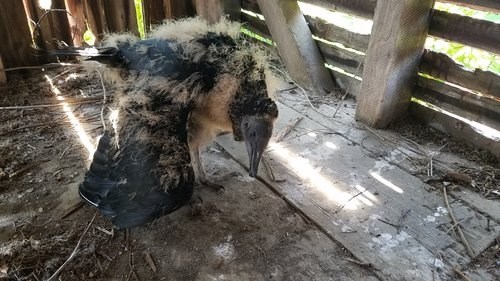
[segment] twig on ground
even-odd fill
[[[32,109],[40,109],[44,108],[57,107],[67,105],[85,104],[90,103],[97,102],[101,100],[101,97],[89,97],[87,98],[82,98],[78,100],[69,101],[67,102],[62,101],[64,102],[59,101],[58,103],[46,104],[31,105],[25,106],[14,106],[0,107],[0,110],[11,110]]]
[[[83,238],[90,228],[96,217],[97,213],[97,211],[96,211],[93,217],[86,227],[73,251],[69,257],[59,268],[54,274],[47,279],[47,281],[50,281],[55,280],[60,273],[74,257],[78,254],[78,250]]]
[[[256,246],[257,248],[262,254],[265,262],[267,263],[267,256],[265,252],[260,246]]]
[[[73,146],[72,145],[71,143],[61,154],[59,158],[61,160],[69,149]]]
[[[60,220],[64,219],[82,207],[83,207],[84,203],[81,200],[77,202],[64,211],[62,215],[60,216]],[[62,168],[61,170],[58,171],[62,171]]]
[[[375,269],[376,271],[376,268],[370,263],[366,263],[358,261],[354,259],[348,258],[344,258],[344,260],[358,265],[365,268]]]
[[[145,257],[144,255],[146,261],[154,273],[157,273],[157,269],[153,259],[152,258],[151,254],[150,253],[145,251],[144,253]]]
[[[469,244],[463,232],[454,215],[453,210],[450,205],[448,199],[446,185],[443,189],[445,203],[448,210],[450,216],[456,228],[463,243],[469,256],[472,258],[474,257],[474,253]]]
[[[470,280],[461,270],[456,267],[453,267],[453,271],[460,276],[463,280],[467,281],[471,281]]]
[[[411,210],[412,209],[407,209],[407,210],[403,212],[401,216],[398,220],[397,226],[398,224],[397,230],[398,235],[401,231],[402,226],[403,228],[403,223],[404,221],[407,217]]]
[[[398,229],[402,226],[395,224],[394,224],[388,221],[378,218],[379,221],[391,226],[392,226],[397,229]]]
[[[46,64],[38,66],[31,66],[17,67],[0,69],[0,71],[4,71],[4,72],[20,70],[31,69],[41,69],[54,67],[71,66],[81,66],[79,65],[68,63],[49,63],[47,64]]]
[[[338,105],[332,117],[335,118],[337,113],[342,105],[353,84],[354,83],[354,79],[350,81],[350,85],[346,88],[345,92],[341,99],[341,100]],[[361,65],[361,63],[359,63],[357,68],[354,74],[355,76],[358,75],[359,69]]]
[[[34,167],[38,166],[41,162],[36,162],[31,164],[30,164],[16,171],[9,175],[9,178],[12,178],[23,173],[24,172]]]
[[[467,217],[469,218],[465,218],[452,225],[446,232],[447,235],[452,229],[453,229],[457,226],[459,225],[466,220],[470,219],[471,218],[473,217]]]
[[[302,116],[300,117],[298,117],[293,120],[281,131],[277,134],[274,141],[276,142],[274,143],[278,143],[283,140],[283,138],[287,136],[292,130],[303,118]]]
[[[262,159],[262,161],[270,178],[270,180],[277,183],[286,181],[286,179],[276,179],[275,175],[270,164],[265,156],[263,156]]]

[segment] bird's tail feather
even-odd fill
[[[111,189],[118,184],[115,180],[110,179],[109,168],[112,163],[111,154],[112,156],[111,145],[111,137],[109,132],[105,132],[100,139],[90,167],[85,176],[84,180],[79,187],[79,193],[82,198],[89,203],[97,207],[102,197],[103,199]]]

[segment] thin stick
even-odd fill
[[[96,217],[97,213],[97,210],[89,223],[80,237],[77,244],[69,257],[59,268],[54,274],[47,279],[47,281],[50,281],[55,280],[60,273],[67,265],[77,254],[78,253],[78,249],[80,245],[83,238],[90,228]]]
[[[62,153],[59,158],[61,160],[66,153],[72,146],[72,144],[70,144]]]
[[[149,252],[144,251],[145,259],[148,264],[154,273],[158,272],[157,271],[157,268],[151,255]]]
[[[46,64],[38,66],[28,66],[22,67],[6,68],[0,69],[0,71],[4,71],[4,72],[20,70],[29,69],[40,69],[53,67],[70,66],[79,66],[79,65],[68,63],[50,63]]]
[[[457,226],[459,225],[466,220],[470,219],[471,218],[473,217],[467,217],[469,218],[465,218],[459,221],[455,224],[454,224],[446,231],[446,235],[447,234],[453,229]]]
[[[338,105],[335,112],[334,113],[332,117],[336,117],[336,115],[338,111],[343,103],[347,95],[353,84],[354,80],[355,79],[351,80],[350,84],[346,90],[345,91],[344,95],[342,96],[341,100]],[[358,72],[361,65],[361,63],[359,63],[357,68],[354,74],[354,75],[358,75]]]
[[[100,101],[100,96],[98,99],[94,97],[91,98],[84,98],[83,97],[81,101],[65,102],[61,102],[52,104],[42,104],[36,105],[22,106],[18,106],[0,107],[0,110],[10,110],[31,109],[39,109],[44,108],[57,107],[67,105],[85,104]]]
[[[274,141],[276,142],[274,143],[278,143],[292,131],[292,130],[303,118],[304,117],[300,116],[291,121],[284,129],[277,134]]]
[[[464,234],[454,215],[453,211],[448,201],[447,190],[446,185],[444,188],[443,186],[444,197],[445,203],[449,212],[449,214],[453,222],[456,226],[456,228],[462,241],[466,248],[468,255],[472,258],[474,257],[474,253],[471,248],[467,240],[466,239]]]
[[[470,280],[462,271],[455,267],[453,267],[453,271],[459,275],[462,279],[466,281],[470,281]]]

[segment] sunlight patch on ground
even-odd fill
[[[64,102],[65,98],[61,95],[61,91],[55,86],[52,79],[47,75],[44,76],[50,85],[51,89],[57,100],[62,101],[61,105],[63,110],[67,116],[73,128],[78,136],[81,143],[87,150],[89,154],[89,159],[92,159],[95,149],[95,147],[92,142],[90,137],[87,135],[80,122],[73,113],[68,103]]]
[[[295,172],[297,176],[309,184],[309,186],[319,191],[326,196],[329,200],[333,201],[340,206],[344,205],[344,208],[351,210],[356,210],[363,204],[370,205],[368,206],[374,205],[365,198],[361,201],[359,196],[354,198],[351,194],[341,191],[338,187],[333,184],[331,180],[326,177],[313,166],[308,159],[298,156],[278,143],[273,143],[269,145],[269,152],[276,156]]]
[[[369,174],[378,181],[386,186],[399,193],[403,193],[403,190],[399,187],[394,184],[380,175],[379,173],[372,171],[370,171]]]

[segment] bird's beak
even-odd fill
[[[243,120],[241,125],[242,133],[246,146],[249,158],[250,169],[249,174],[250,177],[256,177],[261,157],[269,141],[272,134],[273,123],[267,122],[263,119],[255,117],[245,117]]]

